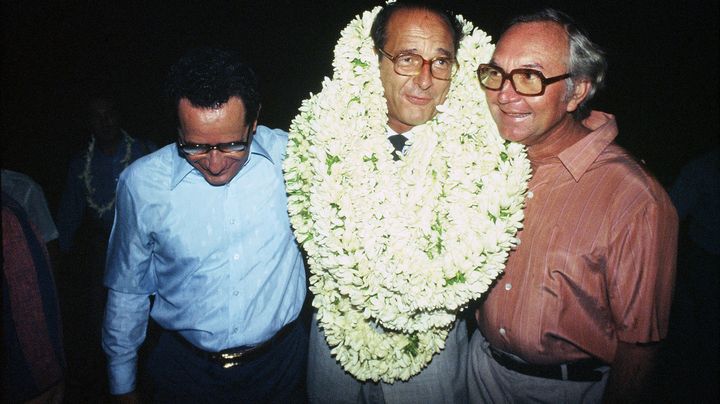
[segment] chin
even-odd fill
[[[506,140],[518,143],[524,144],[524,139],[525,141],[528,136],[529,135],[522,133],[516,133],[512,131],[507,131],[499,130],[499,132],[502,138]]]
[[[434,116],[436,114],[432,113],[421,113],[423,114],[418,114],[408,118],[406,122],[411,126],[416,126],[424,124],[431,120]]]
[[[205,176],[205,180],[211,185],[216,186],[221,186],[227,184],[230,180],[225,177],[211,177]]]

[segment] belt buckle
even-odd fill
[[[241,364],[241,359],[246,352],[247,351],[228,353],[223,353],[218,356],[223,362],[223,368],[228,369]]]
[[[225,369],[229,369],[241,364],[241,362],[237,361],[230,361],[232,362],[227,362],[222,365],[223,368]]]

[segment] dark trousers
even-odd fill
[[[263,354],[253,360],[228,369],[199,355],[169,332],[164,332],[150,356],[148,363],[148,373],[151,380],[153,401],[159,403],[302,403],[306,401],[304,386],[306,367],[308,339],[304,324],[298,321],[295,327],[280,341]]]

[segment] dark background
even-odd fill
[[[88,137],[80,112],[87,94],[108,88],[117,95],[125,128],[134,136],[149,138],[161,146],[173,140],[176,131],[161,99],[162,82],[169,66],[189,48],[203,44],[239,48],[260,75],[264,102],[260,121],[266,125],[287,129],[302,99],[319,90],[322,78],[331,74],[332,51],[342,28],[356,15],[377,5],[380,1],[208,1],[186,2],[94,1],[2,1],[3,50],[2,67],[2,166],[29,174],[44,187],[53,213],[61,193],[69,157],[86,147]],[[539,1],[483,1],[449,1],[450,7],[496,38],[505,22],[513,15],[538,8],[542,4],[554,6],[571,14],[608,53],[610,68],[607,86],[594,103],[597,108],[617,115],[621,129],[618,141],[646,163],[665,185],[669,185],[685,161],[718,144],[718,1],[631,2]]]

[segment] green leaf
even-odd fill
[[[458,272],[454,277],[445,279],[448,286],[460,283],[465,283],[466,279],[463,273]]]
[[[328,154],[326,158],[326,164],[328,168],[327,170],[327,174],[330,175],[331,173],[331,169],[332,165],[340,161],[340,159],[338,156],[334,156],[330,154]]]
[[[361,67],[366,68],[370,65],[369,64],[364,62],[360,59],[358,58],[354,58],[356,59],[353,59],[352,63],[354,67]]]
[[[417,356],[419,344],[419,338],[416,334],[412,334],[408,336],[408,337],[410,341],[402,349],[403,352],[414,357]]]

